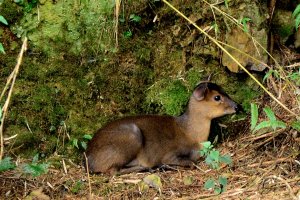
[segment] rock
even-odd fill
[[[236,27],[231,30],[231,31],[226,33],[226,43],[244,52],[246,54],[243,54],[229,47],[225,47],[226,50],[244,66],[252,70],[257,71],[263,71],[265,68],[265,66],[249,57],[246,55],[249,55],[265,63],[267,62],[267,55],[261,48],[257,48],[258,45],[255,46],[252,39],[242,30]],[[222,64],[228,67],[229,70],[236,73],[240,71],[239,66],[224,52],[222,59]],[[267,36],[266,31],[264,29],[255,32],[256,37],[260,39],[261,44],[266,49],[267,41]]]
[[[288,39],[294,32],[294,19],[292,16],[292,11],[283,10],[279,9],[276,9],[274,14],[273,17],[272,24],[272,28],[274,33],[279,35],[280,37],[281,43],[285,43]]]
[[[228,28],[228,29],[225,35],[225,42],[230,45],[264,63],[268,62],[267,61],[267,55],[262,48],[261,49],[257,43],[254,44],[254,40],[250,37],[252,36],[264,49],[267,49],[267,38],[266,23],[268,18],[267,11],[267,4],[259,4],[254,1],[245,0],[244,2],[241,2],[234,7],[230,7],[228,12],[232,16],[240,21],[246,18],[251,19],[251,21],[247,23],[247,27],[249,34],[245,33],[245,31],[235,25]],[[257,71],[262,71],[266,68],[264,65],[252,59],[246,55],[239,52],[229,47],[224,48],[245,67],[252,70]],[[229,70],[233,72],[237,72],[241,71],[236,63],[225,53],[223,53],[222,60],[222,64],[228,67]]]

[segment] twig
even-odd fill
[[[290,68],[299,67],[300,66],[300,62],[296,62],[298,63],[295,63],[291,65],[286,66],[285,68]]]
[[[299,200],[295,195],[290,185],[287,181],[280,177],[274,175],[270,177],[267,178],[272,179],[272,178],[275,179],[280,180],[282,182],[286,185],[289,190],[290,196],[295,200]]]
[[[85,165],[86,164],[87,177],[88,179],[89,191],[89,195],[88,199],[91,199],[92,195],[91,185],[89,171],[88,160],[86,155],[84,151],[85,163],[86,161]]]
[[[257,163],[251,164],[247,166],[251,168],[253,167],[264,166],[268,166],[274,163],[285,162],[289,162],[294,160],[290,158],[280,158],[275,160],[269,161],[268,161]]]
[[[3,134],[4,120],[7,113],[9,104],[12,94],[13,89],[15,84],[16,79],[22,60],[24,52],[27,50],[27,37],[25,37],[23,43],[21,50],[18,57],[17,63],[13,71],[11,77],[10,75],[9,80],[12,76],[11,86],[9,90],[8,95],[2,110],[3,110],[3,113],[1,121],[0,130],[0,140],[1,144],[0,151],[0,159],[1,161],[4,153],[4,141]]]

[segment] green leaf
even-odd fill
[[[294,121],[293,123],[292,121],[291,127],[296,130],[300,132],[300,121]]]
[[[208,153],[213,147],[213,146],[210,141],[208,141],[200,143],[202,144],[202,149],[200,151],[200,155],[202,156],[206,156]]]
[[[228,155],[220,156],[220,162],[224,163],[228,165],[231,165],[232,164],[232,160],[231,156],[227,154]]]
[[[5,54],[5,51],[2,43],[0,43],[0,53]]]
[[[78,143],[78,139],[76,138],[75,137],[72,141],[72,142],[73,147],[77,147],[75,148],[79,149]]]
[[[81,146],[85,151],[87,148],[87,143],[83,141],[81,141]]]
[[[241,21],[241,23],[243,26],[244,33],[245,31],[247,33],[248,31],[249,33],[247,24],[250,20],[251,22],[251,19],[246,17],[244,17]]]
[[[141,17],[137,15],[133,14],[131,14],[129,18],[131,22],[132,21],[138,23],[141,21]]]
[[[191,176],[185,176],[183,179],[184,186],[185,185],[190,185],[194,182],[194,178]]]
[[[0,161],[0,172],[10,170],[8,169],[13,169],[17,166],[13,163],[12,164],[11,157],[6,157]]]
[[[226,177],[220,176],[218,180],[221,186],[222,185],[223,187],[227,186],[227,184],[228,182]]]
[[[215,187],[215,180],[211,179],[209,179],[205,182],[204,187],[204,188],[208,190],[209,189],[214,189]]]
[[[85,139],[90,140],[92,139],[92,135],[86,134],[82,137]]]
[[[298,29],[299,28],[300,20],[300,15],[296,15],[298,16],[295,18],[295,28]]]
[[[263,128],[271,127],[271,125],[270,121],[264,121],[260,123],[255,127],[256,128],[252,131],[255,132]]]
[[[272,126],[273,130],[276,130],[276,128],[286,128],[286,124],[284,122],[280,121],[271,121],[271,128]]]
[[[212,160],[213,160],[218,162],[220,157],[220,152],[216,150],[212,150],[209,155],[210,158],[211,156]]]
[[[265,80],[269,78],[272,74],[273,70],[269,70],[265,75],[263,79],[263,82],[265,82]]]
[[[300,10],[300,4],[298,4],[294,11],[292,15],[293,15],[294,19],[298,14],[299,16]]]
[[[8,25],[8,23],[6,19],[1,15],[0,16],[0,22],[6,25]]]
[[[227,9],[228,7],[228,1],[230,0],[224,0],[225,6]]]
[[[160,193],[162,189],[162,185],[160,177],[154,174],[153,174],[146,176],[143,180],[144,182],[150,186],[155,188],[156,189],[157,189]]]
[[[127,30],[129,31],[125,31],[123,34],[125,38],[131,38],[133,34],[132,34],[131,30]]]
[[[23,167],[24,174],[25,173],[29,174],[35,177],[39,176],[45,173],[47,173],[49,164],[45,163],[39,164],[34,163],[30,164],[25,164]]]
[[[217,194],[221,194],[222,193],[222,189],[219,187],[218,187],[214,189],[214,192]]]
[[[254,129],[257,123],[258,119],[258,106],[256,104],[252,103],[251,104],[251,130],[255,130]]]
[[[203,148],[208,149],[212,146],[210,141],[208,141],[200,143],[203,145]]]
[[[270,120],[271,121],[276,121],[276,117],[274,113],[271,109],[272,108],[267,107],[263,109],[267,116]]]

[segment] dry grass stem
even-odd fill
[[[8,94],[6,100],[2,109],[2,119],[0,119],[1,122],[0,127],[0,150],[0,159],[1,161],[4,153],[4,140],[3,133],[4,125],[4,121],[8,111],[8,107],[10,102],[16,79],[17,76],[19,71],[20,66],[22,62],[24,52],[27,50],[27,37],[25,37],[23,43],[21,50],[18,56],[17,63],[13,71],[9,77],[8,80],[9,84],[6,85],[9,85],[10,83],[10,88],[8,92]],[[4,90],[8,89],[8,86],[5,86]],[[6,92],[4,91],[1,93],[3,94]]]

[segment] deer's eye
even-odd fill
[[[214,97],[215,102],[216,101],[220,101],[221,99],[221,97],[222,96],[218,95]]]

